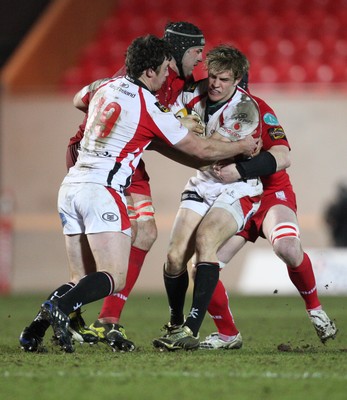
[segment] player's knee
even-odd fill
[[[273,249],[275,253],[285,264],[293,267],[297,267],[301,264],[303,257],[303,253],[300,242],[297,238],[284,238],[286,239],[278,240],[273,244]]]
[[[272,244],[275,254],[288,265],[293,266],[297,266],[301,264],[303,256],[300,240],[300,233],[299,228],[296,224],[289,222],[283,222],[276,225],[272,230],[270,234],[270,240]]]
[[[149,219],[151,220],[141,221],[138,220],[137,227],[137,234],[134,242],[134,246],[149,251],[152,246],[156,240],[157,238],[158,233],[156,224],[154,219]]]
[[[170,247],[167,256],[166,266],[165,264],[165,270],[168,274],[173,275],[177,275],[181,273],[186,267],[185,263],[184,262],[182,254],[185,254],[181,252],[177,249],[177,248]]]
[[[148,243],[151,245],[156,241],[158,234],[158,232],[156,224],[154,219],[149,219],[151,220],[144,221],[139,223],[139,227],[138,234],[140,233],[142,236],[146,238]]]
[[[111,274],[112,277],[114,282],[114,288],[113,293],[115,293],[119,292],[124,289],[124,288],[126,284],[126,274],[114,273],[116,274]]]

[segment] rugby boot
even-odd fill
[[[337,329],[334,322],[331,320],[323,310],[311,310],[307,312],[319,338],[324,345],[328,339],[335,339],[338,330]]]
[[[96,320],[89,328],[96,332],[100,341],[110,346],[113,351],[130,352],[135,350],[135,344],[127,338],[124,327],[121,325],[114,323],[103,323],[98,320]]]
[[[55,338],[57,339],[58,343],[63,351],[70,353],[74,352],[74,348],[72,342],[72,336],[69,330],[69,326],[70,322],[69,317],[65,314],[59,309],[55,300],[48,300],[43,303],[41,307],[41,312],[42,318],[47,320],[51,325],[53,329]]]

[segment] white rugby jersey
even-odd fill
[[[171,146],[176,144],[186,136],[188,131],[170,111],[161,105],[153,94],[139,81],[133,82],[129,77],[117,77],[117,78],[99,81],[99,86],[95,89],[95,83],[85,87],[81,92],[82,99],[90,92],[94,93],[90,101],[88,112],[88,118],[84,135],[76,164],[69,171],[62,183],[90,182],[99,183],[120,190],[130,185],[132,176],[145,149],[154,137],[158,137]]]
[[[177,99],[175,103],[171,108],[172,112],[179,115],[183,115],[187,113],[197,113],[201,119],[205,126],[205,136],[210,138],[216,131],[222,136],[232,141],[238,141],[254,131],[259,126],[259,111],[257,103],[248,93],[238,86],[237,86],[234,94],[226,103],[210,115],[205,115],[209,112],[206,104],[208,97],[208,79],[204,79],[193,83],[186,87]],[[220,179],[216,177],[210,167],[206,167],[204,171],[197,171],[197,177],[205,181],[211,180],[220,183]],[[182,108],[186,110],[181,113]]]

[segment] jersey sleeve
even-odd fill
[[[79,93],[81,99],[84,104],[88,107],[89,104],[92,97],[95,93],[98,88],[110,80],[109,78],[103,78],[105,79],[100,79],[95,81],[88,85],[87,85],[81,89]]]
[[[163,140],[167,143],[172,146],[179,142],[181,140],[188,134],[189,130],[182,125],[178,118],[176,118],[172,111],[167,108],[163,106],[157,101],[152,107],[150,114],[157,129],[154,129],[155,134],[159,139]]]
[[[257,102],[259,107],[260,115],[260,125],[261,135],[263,142],[263,149],[268,150],[272,147],[278,145],[283,145],[291,149],[285,133],[284,129],[280,123],[274,111],[266,102],[259,98],[252,96]]]

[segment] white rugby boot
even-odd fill
[[[232,349],[239,349],[242,347],[243,343],[241,333],[239,333],[232,339],[228,341],[226,341],[220,338],[218,332],[215,332],[208,335],[204,341],[200,342],[199,349],[210,350],[214,350],[223,349],[227,350]]]
[[[309,310],[308,313],[310,319],[316,331],[319,338],[323,344],[329,339],[335,339],[337,333],[337,329],[334,322],[331,320],[323,310]]]

